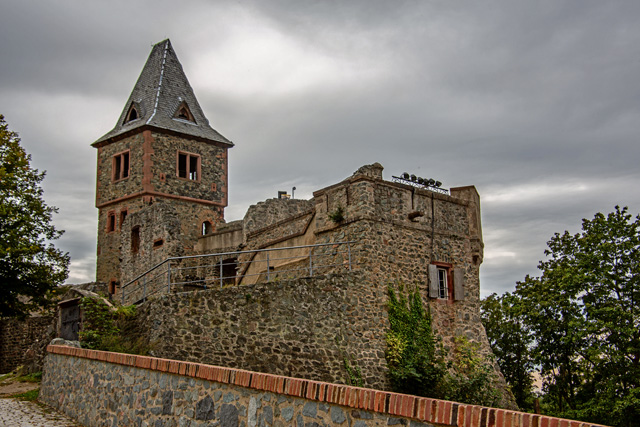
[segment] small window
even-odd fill
[[[188,153],[178,152],[177,170],[177,174],[179,178],[191,180],[198,181],[200,176],[200,156],[196,154],[192,154]]]
[[[118,287],[118,284],[116,280],[111,280],[108,287],[108,292],[112,295],[114,295],[115,294]]]
[[[130,177],[129,176],[129,168],[130,164],[129,159],[129,151],[127,151],[113,156],[113,172],[112,177],[113,181],[116,181]]]
[[[137,253],[139,252],[140,244],[140,228],[141,227],[137,226],[131,229],[131,252],[133,253]]]
[[[202,224],[202,229],[201,231],[203,236],[209,234],[213,232],[213,226],[211,222],[209,221],[204,221]]]
[[[126,209],[124,209],[120,211],[120,228],[122,228],[122,226],[128,214],[128,210]]]
[[[111,232],[115,231],[116,227],[116,217],[115,212],[110,212],[108,213],[107,222],[107,232]]]
[[[157,249],[163,246],[163,239],[158,239],[154,241],[153,246],[154,249]]]
[[[189,114],[186,108],[183,107],[179,109],[178,114],[178,118],[184,119],[185,120],[189,120]]]
[[[448,299],[449,291],[448,281],[447,278],[448,274],[448,270],[444,268],[437,268],[438,278],[438,298],[444,299]]]
[[[195,123],[195,119],[188,106],[186,102],[182,102],[177,109],[174,115],[174,118],[183,120]]]
[[[439,262],[435,262],[428,266],[429,276],[429,297],[439,299],[453,301],[464,300],[465,294],[465,280],[464,269],[459,267],[455,268],[450,264]]]
[[[123,124],[136,120],[141,117],[140,112],[139,112],[135,102],[130,105],[130,106],[128,111],[125,117]]]

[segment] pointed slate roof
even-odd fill
[[[143,127],[152,127],[212,141],[231,147],[233,143],[220,134],[210,126],[199,104],[168,38],[153,46],[152,50],[143,69],[115,127],[91,145],[99,146],[113,138]],[[186,107],[186,114],[179,114],[181,110],[185,112],[181,107]],[[136,109],[134,113],[130,114],[132,109]]]

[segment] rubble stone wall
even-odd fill
[[[381,288],[362,280],[362,272],[309,279],[301,279],[161,296],[148,301],[138,307],[138,319],[140,330],[147,333],[155,356],[258,371],[267,373],[341,383],[348,383],[345,360],[362,371],[362,378],[366,386],[383,389],[387,388],[385,350],[385,331],[388,326],[386,307],[386,297]]]
[[[263,229],[283,220],[290,218],[298,214],[309,211],[313,208],[313,202],[309,200],[297,199],[269,199],[254,205],[250,206],[245,215],[243,223],[245,236],[260,229]]]
[[[348,180],[314,193],[317,229],[316,230],[317,243],[345,241],[354,241],[353,255],[358,268],[366,272],[366,281],[381,284],[400,282],[410,286],[418,286],[423,296],[424,303],[430,305],[435,329],[444,340],[445,346],[452,346],[456,336],[464,336],[481,344],[483,352],[487,354],[491,352],[480,318],[479,268],[483,252],[481,229],[479,222],[479,200],[474,187],[468,187],[452,192],[453,196],[360,175],[356,175]],[[458,300],[428,298],[429,282],[428,265],[434,262],[444,263],[464,271],[464,299]],[[340,207],[344,210],[344,221],[335,224],[328,215]]]
[[[201,427],[213,425],[228,426],[340,426],[366,427],[400,425],[412,427],[481,426],[519,427],[523,426],[596,427],[591,424],[508,410],[470,405],[375,390],[194,363],[51,345],[47,357],[39,399],[67,414],[85,426],[180,426]]]
[[[167,256],[180,256],[186,251],[192,251],[202,233],[202,223],[208,220],[214,228],[224,221],[224,208],[227,204],[227,148],[214,144],[173,135],[148,130],[107,144],[98,148],[96,204],[99,209],[97,261],[97,280],[107,283],[114,281],[122,284],[132,277],[129,271],[121,272],[120,263],[122,258],[130,254],[129,247],[121,245],[131,233],[132,221],[122,221],[124,212],[127,216],[149,208],[156,202],[160,201],[173,206],[180,224],[181,250]],[[180,178],[177,173],[178,153],[185,153],[200,158],[197,179]],[[113,168],[114,156],[129,152],[129,176],[118,180],[113,180]],[[109,229],[109,215],[115,215],[115,228]],[[154,243],[159,239],[168,240],[171,236],[159,236],[154,232]],[[148,217],[157,215],[157,209],[142,215]],[[145,270],[139,270],[134,276]]]
[[[0,374],[8,373],[20,366],[24,365],[37,356],[34,352],[45,347],[55,332],[52,325],[55,325],[55,318],[47,315],[42,317],[30,317],[24,320],[10,319],[4,319],[0,320]],[[40,357],[45,353],[41,351]],[[30,349],[33,354],[28,354]]]

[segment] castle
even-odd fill
[[[386,388],[385,367],[386,294],[388,283],[401,282],[418,285],[434,319],[434,327],[447,346],[453,346],[455,337],[462,336],[481,344],[483,353],[491,353],[480,318],[479,268],[484,258],[479,196],[474,186],[458,187],[445,191],[406,180],[384,181],[380,164],[366,165],[340,183],[315,191],[311,200],[271,199],[250,207],[243,220],[224,223],[224,209],[227,205],[227,152],[234,144],[210,127],[168,39],[155,45],[114,129],[92,144],[98,151],[96,204],[99,214],[96,281],[108,283],[109,292],[117,298],[125,285],[169,257],[225,252],[215,268],[236,271],[234,286],[197,292],[168,294],[148,301],[140,309],[149,338],[158,343],[155,355],[333,382],[344,382],[344,359],[352,360],[360,367],[365,386]],[[308,264],[313,245],[325,245],[333,259],[327,276],[314,280],[299,276],[287,283],[263,280],[288,264],[261,266],[258,262],[265,252],[249,254],[249,250],[283,249],[298,264]],[[349,254],[330,251],[343,242],[350,242]],[[211,272],[200,273],[204,281]]]

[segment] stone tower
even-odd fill
[[[224,209],[227,205],[227,150],[234,145],[210,126],[199,105],[169,40],[165,40],[154,46],[114,128],[91,145],[98,149],[97,170],[96,205],[99,210],[96,281],[108,283],[111,293],[116,293],[119,286],[167,257],[190,254],[200,235],[214,231],[217,224],[224,222]]]

